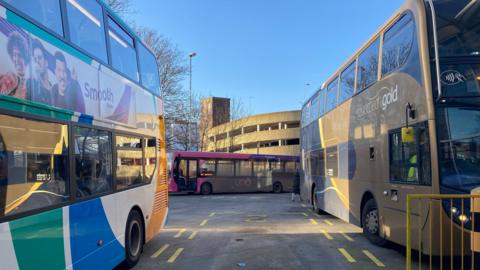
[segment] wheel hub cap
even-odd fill
[[[366,225],[369,232],[369,233],[373,234],[377,234],[379,225],[378,224],[378,212],[377,210],[373,210],[366,214]]]

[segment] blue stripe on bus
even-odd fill
[[[73,269],[111,269],[122,262],[125,258],[125,251],[123,247],[116,238],[111,228],[105,213],[101,200],[97,198],[91,200],[75,204],[71,206],[69,211],[70,215],[70,233],[71,253]]]

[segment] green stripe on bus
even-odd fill
[[[72,120],[73,112],[71,111],[55,108],[40,104],[8,96],[0,95],[0,108],[2,108],[18,112],[28,113],[40,116],[52,118],[60,120],[68,121]]]
[[[56,270],[65,269],[66,266],[64,252],[63,225],[63,221],[62,208],[12,221],[9,224],[19,268],[22,270],[37,269],[47,269]]]
[[[89,65],[92,63],[92,58],[89,57],[70,46],[68,44],[52,35],[21,17],[11,11],[7,10],[6,15],[7,13],[7,21],[16,25],[35,35],[45,41],[61,49]]]

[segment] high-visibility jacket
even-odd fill
[[[410,157],[409,162],[410,166],[408,172],[408,176],[407,176],[409,180],[413,180],[417,178],[417,155],[415,154]]]

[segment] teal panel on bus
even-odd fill
[[[14,247],[19,267],[22,270],[27,269],[49,269],[54,270],[66,268],[64,250],[63,227],[63,221],[62,208],[16,220],[10,222],[10,229]]]
[[[21,17],[11,11],[7,10],[6,15],[7,13],[7,21],[16,25],[24,29],[32,34],[53,45],[59,48],[75,57],[84,62],[90,65],[92,62],[91,58],[75,49],[61,40],[50,34],[39,27],[33,24]]]
[[[41,116],[58,119],[58,120],[71,121],[73,114],[73,112],[56,108],[51,107],[12,97],[0,95],[0,108],[3,108],[15,111],[20,112],[28,113],[36,115]]]

